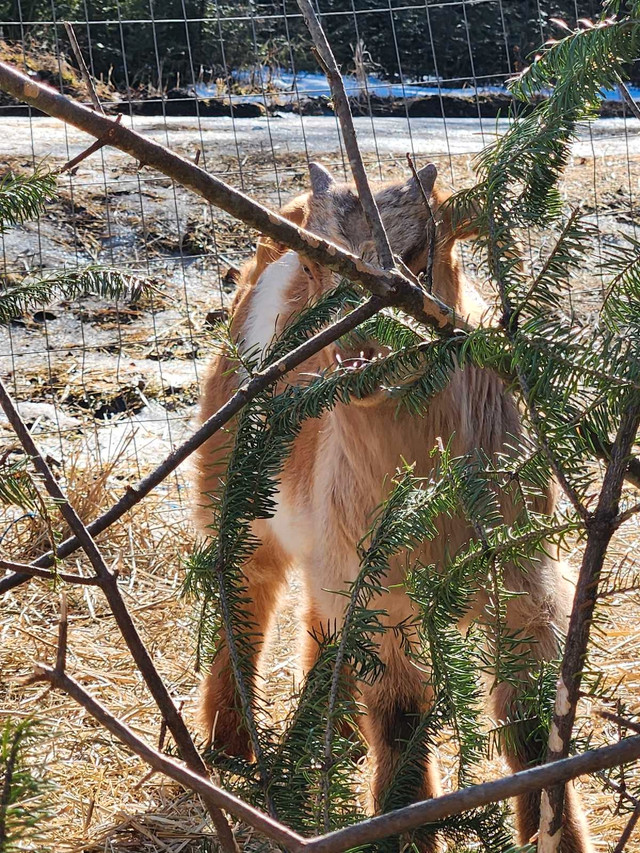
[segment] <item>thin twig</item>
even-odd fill
[[[435,255],[437,236],[437,224],[431,206],[429,198],[421,181],[410,153],[407,151],[406,156],[409,167],[416,182],[423,199],[424,204],[428,212],[429,218],[428,241],[428,254],[425,272],[425,277],[426,291],[431,294],[433,291],[433,270]]]
[[[74,54],[80,70],[83,79],[87,87],[90,98],[96,110],[102,114],[106,114],[99,99],[92,79],[83,57],[72,26],[70,22],[64,20],[64,25]]]
[[[617,528],[621,526],[624,523],[629,520],[640,512],[640,501],[625,510],[619,514],[615,522]]]
[[[62,166],[59,172],[61,174],[69,171],[73,173],[80,163],[109,143],[114,133],[113,126],[104,136],[97,140],[75,157]],[[122,119],[122,114],[118,114],[114,122],[119,125]]]
[[[632,731],[637,734],[640,734],[640,723],[635,722],[614,713],[604,710],[600,710],[598,713],[600,717],[616,724],[621,727],[624,727]]]
[[[161,714],[165,718],[183,758],[192,769],[203,776],[207,775],[206,767],[192,740],[188,730],[152,660],[140,636],[123,599],[116,579],[107,566],[92,536],[69,501],[36,445],[1,379],[0,380],[0,405],[48,492],[54,500],[59,511],[75,535],[90,561],[124,639]],[[237,853],[238,849],[229,825],[221,811],[211,802],[205,802],[217,831],[220,842],[227,853]]]
[[[90,586],[101,586],[101,580],[97,577],[86,577],[79,575],[47,570],[32,565],[1,559],[0,560],[0,568],[24,575],[28,579],[32,576],[43,578],[54,582],[61,580],[67,583]]]
[[[618,794],[620,798],[629,801],[634,807],[639,806],[640,808],[640,800],[636,797],[629,793],[627,789],[606,776],[606,774],[602,771],[598,771],[593,775],[596,775],[604,785]]]
[[[620,81],[618,84],[618,89],[620,94],[634,116],[638,119],[640,119],[640,109],[630,93],[628,88],[624,82]]]
[[[377,247],[380,263],[384,269],[393,269],[395,265],[392,249],[367,177],[354,126],[349,100],[346,94],[343,79],[324,31],[309,0],[298,0],[298,4],[310,33],[315,47],[315,52],[327,77],[332,94],[334,110],[339,119],[343,138],[360,201]]]
[[[623,853],[628,841],[629,841],[638,821],[640,818],[640,804],[638,804],[632,813],[625,828],[622,833],[613,853]]]
[[[66,594],[62,591],[60,603],[60,610],[57,651],[55,669],[56,673],[61,675],[65,673],[67,651],[68,637],[67,598],[66,600]]]

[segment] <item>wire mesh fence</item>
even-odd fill
[[[118,457],[128,479],[137,477],[188,430],[211,340],[210,325],[231,302],[235,271],[250,254],[256,236],[243,225],[115,151],[104,148],[60,180],[60,196],[44,218],[2,234],[2,275],[9,283],[29,271],[60,269],[91,263],[112,265],[148,277],[154,285],[140,301],[113,305],[89,298],[19,317],[1,330],[0,365],[18,399],[29,406],[37,433],[64,468],[71,444],[81,441],[99,468]],[[3,8],[1,53],[38,79],[88,102],[63,22],[71,21],[107,112],[121,112],[133,127],[189,157],[273,207],[307,187],[306,162],[315,157],[346,178],[348,170],[326,82],[316,69],[295,3],[154,2],[69,3],[12,1]],[[497,116],[510,102],[503,83],[522,67],[530,50],[554,30],[553,13],[564,12],[569,24],[598,11],[599,3],[506,3],[502,0],[397,3],[332,1],[317,6],[345,73],[360,142],[372,178],[393,178],[404,171],[404,153],[410,151],[418,161],[433,160],[453,190],[472,183],[474,154],[495,138],[505,121]],[[606,238],[608,224],[636,232],[637,132],[627,121],[623,102],[612,100],[609,111],[618,116],[584,129],[576,143],[566,185],[567,197],[589,208]],[[44,162],[56,168],[86,148],[86,136],[4,97],[1,149],[4,170],[29,170]],[[586,281],[584,291],[571,294],[587,307],[595,284]],[[180,507],[184,488],[177,479],[174,499]]]
[[[30,271],[63,269],[97,262],[140,274],[154,284],[141,300],[114,305],[88,298],[18,317],[0,330],[0,365],[41,440],[62,467],[79,454],[93,470],[103,470],[117,459],[117,477],[132,482],[185,435],[194,413],[203,369],[212,345],[211,326],[230,305],[235,286],[235,270],[249,257],[256,237],[246,226],[189,194],[185,189],[106,146],[59,181],[60,195],[43,219],[2,233],[2,277],[10,283]],[[3,4],[0,53],[37,79],[90,104],[63,22],[71,22],[106,112],[122,113],[131,126],[199,163],[274,208],[307,187],[306,162],[317,158],[344,179],[350,176],[327,83],[316,64],[295,2],[145,2],[12,2]],[[472,184],[474,155],[497,137],[510,101],[504,82],[523,67],[531,50],[559,28],[552,15],[563,14],[569,25],[599,10],[599,2],[507,2],[500,0],[393,2],[330,0],[317,7],[344,72],[365,161],[372,179],[395,178],[404,173],[407,150],[420,162],[434,161],[453,190]],[[615,115],[581,131],[565,184],[568,200],[586,206],[606,236],[621,227],[636,233],[637,134],[626,118],[625,106],[613,92],[606,114]],[[89,144],[85,135],[3,96],[0,149],[4,170],[30,170],[42,163],[58,168]],[[184,482],[178,474],[163,512],[184,514]],[[586,310],[597,292],[595,280],[571,294]]]
[[[152,283],[140,299],[113,303],[90,297],[46,307],[0,327],[0,368],[37,440],[66,479],[88,521],[186,436],[193,418],[206,362],[214,344],[212,326],[229,309],[235,288],[235,271],[251,254],[257,236],[246,226],[107,146],[59,179],[60,194],[42,219],[3,232],[0,277],[10,284],[30,272],[101,263],[138,274]],[[51,86],[89,103],[63,23],[71,21],[106,112],[122,114],[132,127],[180,153],[273,208],[307,188],[307,162],[316,158],[341,177],[350,177],[327,84],[317,70],[295,2],[227,2],[216,0],[72,2],[0,1],[0,55]],[[473,156],[497,137],[510,101],[504,82],[523,68],[530,51],[555,32],[552,18],[559,14],[570,24],[597,13],[601,3],[488,0],[397,2],[390,0],[321,0],[316,7],[345,74],[358,136],[371,178],[388,179],[404,174],[407,150],[419,163],[436,162],[442,179],[455,190],[473,183]],[[624,103],[612,92],[603,120],[580,131],[563,186],[568,202],[581,205],[601,228],[601,249],[621,231],[636,235],[640,164],[637,119],[628,119]],[[175,561],[165,587],[175,599],[189,511],[183,472],[161,485],[153,500],[112,534],[107,549],[143,600],[170,559]],[[88,136],[5,98],[1,102],[0,167],[4,171],[29,171],[43,163],[56,169],[88,147]],[[35,528],[33,519],[6,511],[0,540],[8,553],[22,560],[46,550],[50,531]],[[601,295],[595,272],[570,294],[575,307],[586,314]],[[176,654],[170,677],[191,691],[189,656]],[[8,455],[18,450],[7,422],[0,418],[0,443]]]

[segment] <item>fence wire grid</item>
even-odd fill
[[[190,424],[211,342],[210,324],[229,305],[234,289],[233,273],[251,253],[256,237],[244,225],[106,147],[60,180],[60,197],[41,220],[2,234],[2,274],[8,282],[29,271],[67,268],[95,262],[128,270],[153,280],[155,287],[138,303],[111,305],[92,298],[55,306],[17,319],[0,330],[0,365],[37,436],[63,468],[80,441],[99,469],[118,460],[118,477],[134,479],[186,434]],[[2,55],[51,85],[88,103],[63,21],[71,21],[107,112],[123,112],[135,129],[200,162],[218,176],[275,207],[307,186],[306,162],[316,158],[347,179],[348,168],[324,79],[316,69],[295,3],[186,2],[30,3],[12,0],[0,29]],[[405,175],[404,153],[410,151],[418,162],[436,161],[443,179],[453,190],[471,183],[473,155],[496,136],[505,80],[521,67],[527,50],[549,34],[557,4],[531,2],[525,29],[514,34],[505,0],[403,3],[333,0],[316,5],[346,74],[365,160],[373,180]],[[636,132],[625,120],[605,120],[584,133],[574,152],[590,173],[578,195],[598,219],[602,213],[597,191],[609,163],[615,161],[619,182],[605,212],[635,228]],[[62,165],[88,145],[85,135],[4,98],[0,147],[3,171]],[[166,512],[183,511],[183,482],[178,474]],[[598,4],[574,2],[568,24],[596,11]],[[12,443],[6,423],[2,422],[5,442]]]
[[[139,300],[114,302],[87,297],[46,306],[0,326],[0,368],[25,420],[86,521],[90,521],[169,453],[191,430],[206,365],[216,343],[212,328],[230,306],[235,287],[235,271],[252,255],[257,235],[243,224],[115,150],[105,147],[59,178],[59,194],[39,220],[1,232],[0,286],[21,280],[25,274],[103,264],[134,273],[151,282]],[[350,176],[326,82],[317,68],[294,0],[246,3],[235,0],[104,0],[0,0],[0,57],[84,103],[90,103],[63,22],[71,22],[106,112],[122,116],[135,130],[198,162],[217,176],[274,208],[308,187],[307,162],[318,160],[343,179]],[[508,102],[504,82],[523,67],[530,52],[554,31],[553,16],[561,13],[569,25],[598,13],[600,2],[544,2],[540,0],[408,0],[320,0],[316,6],[345,75],[366,166],[373,181],[407,177],[406,152],[420,165],[435,162],[441,182],[455,191],[473,183],[473,157],[501,131]],[[117,567],[153,648],[162,647],[162,670],[178,695],[192,698],[195,690],[190,623],[177,594],[183,577],[181,558],[192,541],[185,465],[109,532],[104,551]],[[640,183],[640,125],[613,92],[603,118],[580,132],[562,185],[568,204],[580,204],[600,228],[601,249],[624,233],[636,236]],[[57,849],[134,849],[108,844],[121,803],[123,763],[104,771],[105,785],[95,794],[95,777],[70,760],[75,748],[63,723],[56,761],[62,755],[69,775],[59,805]],[[0,95],[0,174],[62,166],[92,143],[86,135]],[[0,516],[0,542],[7,557],[26,562],[49,548],[51,532],[29,514],[4,506]],[[129,661],[99,620],[105,613],[90,587],[82,591],[86,613],[74,626],[87,637],[85,669],[92,671],[94,648],[113,660],[113,671],[128,672]],[[587,316],[603,295],[595,268],[570,294],[574,308]],[[6,673],[22,667],[22,643],[36,642],[28,624],[3,653]],[[270,665],[275,692],[288,692],[295,667],[288,656],[284,664]],[[0,415],[0,448],[5,458],[20,458],[20,449],[6,419]],[[165,817],[151,828],[162,843],[135,849],[174,849],[176,835]],[[102,811],[89,832],[67,828],[83,822],[89,797],[96,797]],[[147,698],[132,713],[144,731],[155,725]],[[114,704],[125,692],[114,674],[107,684]],[[135,802],[138,769],[131,765],[126,789]],[[13,703],[12,688],[0,689],[0,713]],[[278,622],[290,652],[295,643],[293,627]],[[545,235],[536,235],[529,245],[532,257],[545,248]],[[463,260],[472,274],[478,272],[475,256],[463,248]],[[6,613],[25,613],[16,597]],[[33,594],[42,613],[52,607]],[[77,571],[90,572],[78,556]]]
[[[209,326],[230,303],[234,288],[233,273],[250,254],[257,236],[242,224],[111,149],[104,148],[60,180],[60,196],[42,219],[2,234],[2,276],[9,282],[29,271],[62,269],[95,262],[129,270],[152,280],[154,286],[140,302],[113,305],[86,298],[18,318],[0,330],[0,365],[38,438],[64,470],[70,454],[89,454],[93,464],[125,481],[137,478],[188,431],[212,340]],[[151,2],[68,3],[11,1],[0,28],[2,56],[62,91],[88,102],[63,22],[71,21],[107,112],[123,112],[133,128],[192,158],[219,176],[275,208],[307,185],[306,162],[317,158],[340,176],[350,177],[326,83],[315,68],[295,3]],[[526,50],[549,35],[558,4],[531,2],[525,29],[515,34],[506,0],[476,0],[405,3],[333,0],[316,4],[346,74],[360,141],[372,179],[398,178],[406,172],[404,153],[410,151],[418,162],[436,161],[443,181],[455,190],[472,182],[472,157],[499,132],[504,82],[525,62]],[[637,130],[624,118],[603,120],[585,131],[575,148],[573,165],[582,164],[575,194],[599,222],[604,217],[635,231],[635,199],[638,177]],[[2,100],[1,170],[27,170],[43,163],[57,168],[87,147],[87,137],[71,128],[6,99]],[[183,514],[184,485],[177,474],[165,512]],[[599,4],[574,2],[567,23],[596,12]],[[13,442],[6,422],[0,421],[7,446]]]

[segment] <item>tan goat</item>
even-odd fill
[[[403,461],[414,462],[416,476],[429,476],[433,463],[429,453],[440,437],[451,445],[454,456],[479,448],[489,455],[504,449],[507,437],[520,434],[517,406],[494,374],[468,367],[455,373],[448,387],[434,398],[423,418],[396,409],[396,402],[382,393],[360,404],[340,405],[317,420],[306,420],[283,470],[275,517],[254,523],[253,531],[261,543],[243,569],[257,633],[266,636],[291,565],[302,571],[306,588],[303,618],[307,636],[302,663],[308,668],[316,657],[317,643],[311,638],[328,624],[341,623],[346,598],[328,590],[344,589],[355,579],[359,565],[356,545],[368,529],[373,512],[387,495],[391,478]],[[263,237],[254,258],[243,269],[232,313],[232,333],[245,349],[265,348],[293,314],[336,284],[336,275]],[[378,651],[386,666],[376,683],[360,685],[360,698],[367,707],[360,724],[374,763],[372,796],[374,807],[381,803],[402,749],[420,712],[430,705],[430,692],[394,630],[388,630]],[[551,659],[558,655],[558,638],[566,629],[573,591],[563,565],[543,553],[524,571],[514,568],[506,572],[506,587],[518,593],[506,605],[508,628],[532,639],[526,648],[532,659]],[[369,260],[377,259],[359,200],[351,186],[337,183],[322,166],[310,165],[312,192],[293,200],[282,211],[289,219]],[[402,184],[382,185],[375,196],[394,251],[416,275],[425,269],[428,252],[426,209],[415,178]],[[443,206],[447,194],[434,187],[436,169],[431,164],[418,173],[438,221],[438,237],[433,266],[434,293],[464,316],[478,314],[479,297],[462,274],[455,241],[467,235],[455,231]],[[215,743],[230,753],[251,757],[249,741],[237,711],[228,659],[223,647],[203,685],[201,708],[202,724],[210,734],[215,726]],[[197,461],[198,522],[204,532],[212,521],[207,494],[215,491],[225,467],[224,449],[230,437],[218,433],[200,450]],[[473,533],[466,520],[443,518],[438,539],[425,542],[411,558],[438,565],[468,542]],[[230,397],[239,383],[234,363],[221,354],[209,368],[199,418],[206,419]],[[380,604],[389,627],[406,623],[415,615],[411,600],[402,589],[405,558],[393,560],[388,577],[389,590]],[[577,797],[572,787],[567,791],[563,853],[587,853],[593,849]],[[517,803],[518,828],[522,843],[530,840],[538,829],[539,795],[525,795]],[[502,683],[491,694],[493,719],[507,721],[519,692],[512,684]],[[339,355],[344,359],[354,356],[336,343],[298,369],[299,376],[331,367]],[[537,758],[536,749],[523,738],[520,746],[505,745],[512,770],[521,770]],[[429,763],[415,799],[431,798],[441,791],[435,756]],[[488,600],[480,593],[469,619],[481,614]],[[508,522],[515,512],[505,499],[504,514]],[[545,508],[553,509],[554,497],[549,487]]]

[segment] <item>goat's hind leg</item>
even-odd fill
[[[507,631],[521,634],[523,641],[519,651],[526,652],[532,668],[539,662],[556,659],[560,653],[559,633],[565,633],[573,596],[573,586],[563,575],[564,565],[544,557],[525,573],[515,569],[510,570],[505,578],[507,586],[520,594],[507,602]],[[517,772],[545,760],[547,742],[535,734],[535,720],[525,720],[522,715],[528,713],[523,698],[531,687],[530,672],[523,668],[519,675],[520,689],[511,681],[501,681],[491,693],[496,721],[507,725],[502,738],[502,747],[512,771]],[[559,853],[592,853],[593,849],[587,824],[578,795],[572,783],[566,786],[562,840]],[[516,813],[520,842],[525,844],[535,837],[538,830],[540,811],[540,792],[520,796],[517,800]]]
[[[202,682],[200,696],[200,725],[209,743],[229,754],[251,760],[253,752],[249,733],[244,723],[228,645],[223,634],[209,672]],[[243,567],[247,600],[243,607],[245,622],[244,628],[250,635],[252,651],[250,662],[252,691],[258,689],[258,664],[280,595],[286,580],[287,558],[275,543],[267,541],[262,543]]]

